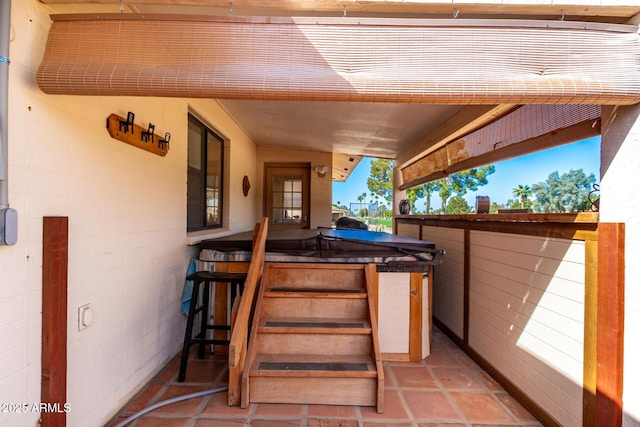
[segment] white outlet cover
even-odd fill
[[[91,304],[86,304],[78,308],[78,331],[81,331],[91,325],[92,321],[92,313]]]

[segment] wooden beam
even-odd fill
[[[452,228],[536,236],[588,241],[598,239],[597,213],[580,213],[578,214],[479,214],[457,215],[434,215],[424,216],[410,215],[402,217],[396,217],[395,221],[396,227],[402,225],[406,227],[410,225]]]
[[[623,357],[624,345],[624,278],[625,254],[624,249],[625,243],[624,224],[618,223],[600,223],[598,229],[598,265],[597,352],[597,371],[596,414],[595,427],[618,427],[622,425]]]
[[[467,106],[463,108],[457,113],[407,150],[399,154],[395,162],[402,167],[406,167],[409,164],[445,145],[449,142],[461,137],[496,120],[516,107],[514,104],[504,104],[500,105],[477,105]]]
[[[68,217],[45,217],[43,221],[42,302],[42,348],[41,371],[41,402],[54,405],[58,410],[46,411],[41,412],[41,425],[52,427],[66,427],[66,411],[65,413],[67,378],[67,287],[68,265]]]
[[[436,14],[452,15],[455,3],[429,0],[372,0],[364,1],[342,0],[307,0],[303,1],[277,0],[214,0],[132,0],[123,2],[134,10],[146,11],[141,7],[147,5],[165,7],[172,7],[177,11],[186,6],[193,7],[219,8],[228,13],[232,3],[234,14],[249,13],[272,13],[285,11],[325,12],[333,12],[341,14],[345,11],[349,14],[357,12]],[[486,13],[493,15],[507,14],[530,15],[550,15],[561,16],[563,12],[565,16],[607,16],[628,18],[638,13],[640,8],[635,6],[614,4],[606,1],[586,6],[565,1],[534,4],[526,4],[516,1],[507,0],[500,3],[460,3],[465,15]],[[118,4],[111,0],[40,0],[43,4],[53,5],[58,4],[113,5],[116,9]]]

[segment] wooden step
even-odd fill
[[[288,287],[301,288],[336,288],[347,289],[351,288],[362,289],[364,273],[361,266],[353,264],[283,264],[271,264],[269,271],[269,281],[272,285],[281,284]]]
[[[299,294],[292,295],[288,294],[272,293],[268,293],[263,300],[262,311],[262,316],[270,318],[281,317],[330,318],[336,319],[366,318],[368,311],[368,303],[366,297],[356,298],[336,298],[332,296],[309,298],[309,295]]]
[[[376,401],[376,369],[369,357],[361,356],[292,355],[288,354],[269,355],[259,354],[256,359],[250,372],[251,398],[253,402],[272,403],[297,403],[374,406]]]
[[[339,330],[332,333],[325,333],[321,334],[313,332],[312,328],[300,328],[299,332],[288,332],[282,333],[268,330],[271,328],[264,328],[258,332],[256,338],[257,352],[267,354],[277,354],[281,353],[294,354],[332,354],[337,356],[354,355],[370,355],[372,342],[371,338],[371,334],[363,333],[359,334],[349,333],[340,333]]]

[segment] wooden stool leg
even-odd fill
[[[200,329],[199,338],[206,340],[207,338],[207,328],[209,316],[209,302],[210,298],[211,282],[205,279],[203,290],[203,300],[200,323]],[[204,359],[205,343],[200,342],[198,351],[198,355],[199,359]]]
[[[200,284],[200,280],[194,280],[191,301],[190,299],[189,311],[185,333],[185,337],[183,345],[178,380],[179,382],[183,382],[185,378],[189,354],[189,350],[191,345],[191,339],[193,331],[193,326],[198,299]]]

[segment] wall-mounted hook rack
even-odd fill
[[[156,125],[149,125],[147,129],[135,124],[126,127],[120,123],[127,123],[128,120],[116,114],[111,114],[107,119],[106,127],[111,137],[118,140],[129,144],[161,156],[166,156],[169,148],[168,140],[164,140],[160,137],[154,135],[153,131]],[[133,113],[128,113],[130,123],[133,119]],[[125,128],[124,133],[122,128]]]

